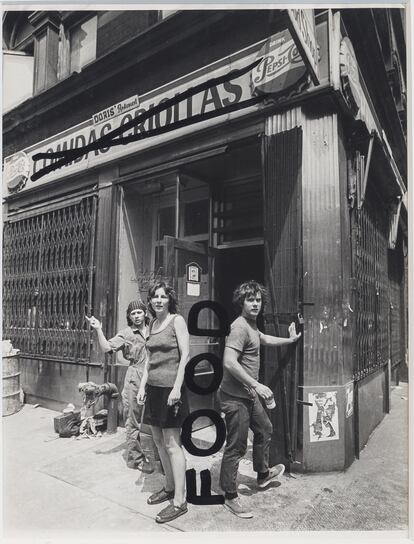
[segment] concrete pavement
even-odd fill
[[[281,484],[262,491],[257,490],[249,452],[240,468],[239,493],[255,514],[253,519],[241,520],[220,506],[189,506],[189,513],[166,525],[155,524],[154,517],[163,506],[148,506],[146,500],[150,494],[162,486],[163,478],[160,474],[145,475],[126,467],[123,457],[125,446],[125,430],[120,428],[116,434],[88,440],[62,439],[54,433],[53,422],[56,412],[26,404],[19,413],[3,418],[3,530],[6,538],[27,538],[39,535],[46,539],[66,537],[70,534],[93,538],[104,531],[107,536],[130,536],[139,531],[179,532],[184,531],[247,531],[406,530],[408,523],[408,440],[407,436],[408,384],[402,384],[392,391],[392,410],[374,432],[359,458],[346,472],[304,475],[283,476]],[[188,456],[188,468],[194,467],[198,472],[206,468],[211,469],[213,492],[219,493],[218,476],[221,460],[221,452],[207,458]]]

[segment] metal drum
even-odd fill
[[[20,359],[18,355],[13,355],[11,356],[3,357],[2,362],[3,391],[2,400],[2,415],[5,416],[11,415],[19,411],[22,406],[20,398],[21,393],[20,380]]]

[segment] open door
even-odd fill
[[[279,134],[263,137],[263,183],[265,258],[265,281],[269,291],[269,302],[265,311],[265,329],[268,334],[279,336],[287,336],[290,322],[295,321],[298,326],[298,316],[302,312],[301,301],[302,254],[301,213],[301,175],[302,129],[296,128]],[[301,441],[299,420],[301,413],[298,409],[301,380],[302,341],[298,343],[277,349],[266,348],[264,366],[265,382],[274,392],[278,409],[269,412],[274,431],[272,437],[270,456],[270,464],[284,463],[289,469],[296,460],[296,453]]]
[[[164,236],[164,252],[165,274],[177,294],[180,313],[188,323],[188,313],[195,302],[211,300],[211,266],[212,254],[206,243],[197,243],[169,236]],[[212,352],[219,356],[221,348],[220,340],[212,337],[202,337],[190,335],[190,358],[198,354]],[[190,411],[201,409],[212,409],[217,411],[218,407],[216,394],[204,395],[198,395],[188,391],[189,397]],[[202,361],[196,366],[195,377],[196,383],[202,387],[210,384],[213,377],[213,371],[208,361]],[[207,310],[202,310],[199,315],[198,324],[199,328],[213,328],[217,326],[213,320],[215,315]],[[193,426],[194,430],[210,425],[211,421],[206,418],[199,418]]]

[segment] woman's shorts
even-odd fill
[[[181,390],[181,401],[177,413],[175,411],[175,406],[169,406],[167,403],[169,395],[173,387],[166,387],[152,386],[147,384],[146,389],[146,397],[143,420],[144,424],[162,428],[181,428],[182,424],[189,413],[188,401],[185,386]]]

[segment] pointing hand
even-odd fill
[[[102,325],[99,320],[92,316],[90,318],[87,316],[85,316],[85,318],[89,323],[92,328],[96,330],[101,328],[102,326]]]

